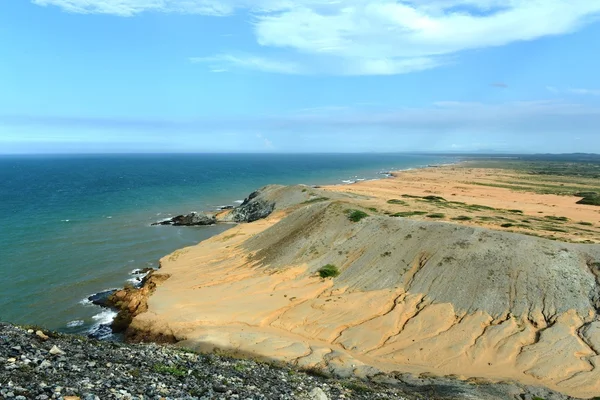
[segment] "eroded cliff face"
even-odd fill
[[[147,337],[166,335],[200,350],[220,349],[290,362],[301,366],[326,368],[338,374],[374,375],[380,371],[427,372],[443,375],[512,379],[528,384],[540,384],[581,398],[600,395],[599,351],[600,347],[600,323],[597,313],[599,295],[597,266],[600,261],[600,246],[562,243],[539,238],[445,223],[420,221],[372,215],[357,222],[349,221],[347,209],[362,209],[361,197],[327,193],[309,196],[302,187],[274,187],[264,196],[278,204],[268,219],[241,225],[195,246],[180,250],[162,259],[160,273],[167,277],[147,299],[147,312],[136,311],[128,332],[130,336]],[[316,271],[326,264],[336,265],[342,274],[332,279],[321,279]]]

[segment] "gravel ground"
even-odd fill
[[[319,400],[352,399],[533,399],[537,396],[547,400],[568,398],[543,389],[523,388],[514,384],[476,384],[441,378],[413,378],[405,376],[385,376],[378,382],[331,378],[318,371],[302,372],[291,368],[248,360],[236,359],[213,354],[202,355],[186,351],[176,347],[152,344],[130,344],[104,341],[26,328],[0,323],[0,399],[24,400],[29,399],[99,400],[110,399],[289,399]]]

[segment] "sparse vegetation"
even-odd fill
[[[370,211],[373,212],[378,212],[377,208],[373,207],[371,207],[367,209]]]
[[[510,209],[506,211],[509,211],[507,212],[519,214],[523,214],[523,211],[522,210],[514,209]]]
[[[446,198],[445,200],[443,197],[431,195],[427,195],[429,196],[425,196],[421,198],[424,200],[438,202],[446,202]]]
[[[453,220],[460,221],[468,221],[472,220],[472,218],[468,216],[460,215],[462,216],[458,216],[451,219]]]
[[[503,228],[509,228],[514,226],[514,224],[512,223],[505,223],[501,225],[499,225]]]
[[[545,216],[546,219],[554,221],[565,222],[569,220],[567,217],[548,216],[547,216]]]
[[[306,201],[305,201],[301,204],[310,204],[325,201],[329,200],[329,198],[327,197],[315,197],[317,198],[310,199]]]
[[[353,222],[358,222],[364,218],[368,217],[369,215],[361,210],[349,209],[350,210],[346,210],[347,215],[349,220]]]
[[[589,222],[583,221],[582,221],[578,223],[579,225],[588,226],[593,226],[593,224]]]
[[[404,194],[400,197],[407,198],[418,199],[422,197],[419,196],[412,195],[406,194]]]
[[[437,219],[440,219],[445,218],[445,214],[441,213],[431,213],[433,214],[429,214],[428,213],[427,218]]]
[[[169,366],[161,364],[155,364],[153,367],[153,371],[158,373],[171,375],[179,377],[183,377],[187,375],[187,370],[183,368],[175,366]]]
[[[409,204],[405,202],[405,201],[397,199],[391,199],[386,202],[389,204],[401,205],[405,206]]]
[[[340,272],[336,266],[332,264],[326,264],[325,266],[321,267],[318,271],[320,277],[323,278],[336,277],[340,275]]]
[[[425,211],[407,211],[405,212],[400,212],[393,214],[392,213],[392,217],[407,217],[419,215],[424,215],[428,213]]]

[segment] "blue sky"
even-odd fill
[[[115,152],[283,152],[427,151],[600,152],[600,51],[600,1],[584,0],[87,0],[5,0],[0,3],[0,153]]]

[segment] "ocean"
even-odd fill
[[[108,289],[122,287],[128,280],[135,282],[139,275],[132,275],[133,270],[158,266],[158,260],[176,249],[195,244],[232,226],[194,227],[150,226],[152,222],[191,211],[213,210],[222,205],[234,205],[256,189],[267,184],[345,184],[361,179],[383,178],[383,172],[456,161],[452,157],[397,154],[359,154],[267,155],[213,154],[173,155],[0,156],[0,320],[20,324],[32,324],[69,333],[88,334],[109,323],[114,316],[113,312],[91,304],[87,299],[91,295]]]

